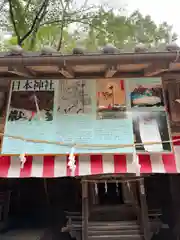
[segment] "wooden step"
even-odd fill
[[[105,231],[107,229],[108,231],[112,230],[116,231],[117,230],[121,230],[125,229],[123,230],[129,230],[127,229],[132,230],[137,230],[141,228],[137,225],[128,225],[120,226],[122,225],[115,226],[111,225],[113,226],[88,226],[88,231]]]
[[[81,212],[71,212],[65,211],[65,214],[68,216],[82,216]]]
[[[115,226],[133,226],[140,225],[135,221],[130,221],[122,222],[124,221],[112,222],[108,222],[104,221],[98,222],[100,221],[95,222],[89,221],[88,224],[90,227],[97,226],[102,227],[100,226],[104,227],[103,226],[105,227],[110,226],[108,227]],[[162,224],[160,220],[153,220],[149,222],[150,226],[156,226]],[[82,221],[76,220],[72,220],[72,225],[79,225],[77,226],[82,225]]]
[[[118,230],[129,229],[136,230],[140,228],[140,227],[137,223],[121,224],[122,223],[116,224],[118,223],[114,224],[113,223],[109,224],[111,223],[105,224],[107,223],[101,224],[103,223],[99,224],[89,222],[88,225],[88,230],[95,231],[99,231],[97,230],[102,231],[107,229],[110,230]],[[82,227],[82,223],[80,222],[72,222],[72,224],[70,226],[71,229],[81,229]]]
[[[131,240],[129,239],[134,240],[141,240],[143,239],[143,235],[132,235],[128,234],[130,235],[115,235],[117,236],[109,235],[93,236],[88,236],[88,240]]]
[[[75,215],[71,216],[66,216],[66,219],[71,219],[73,222],[73,220],[77,220],[82,221],[82,216],[78,216]]]
[[[108,230],[98,231],[94,231],[96,230],[90,231],[88,231],[88,236],[92,236],[111,235],[115,236],[116,235],[140,235],[140,229],[136,229],[130,230],[132,229],[114,230],[110,230],[106,229]]]
[[[95,225],[98,226],[104,226],[102,225],[106,226],[117,225],[115,226],[122,225],[120,226],[129,225],[137,225],[137,221],[90,221],[87,223],[91,226]]]

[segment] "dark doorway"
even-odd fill
[[[123,201],[122,187],[120,183],[116,184],[117,183],[100,183],[98,184],[99,200],[99,204],[102,205],[108,205],[121,204],[125,203]]]

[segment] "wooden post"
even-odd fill
[[[88,211],[88,182],[86,181],[82,181],[82,240],[88,240],[88,214],[89,216]]]
[[[140,179],[139,184],[139,194],[140,200],[141,216],[141,221],[142,229],[144,234],[144,238],[145,240],[149,240],[150,238],[150,228],[149,223],[148,210],[148,206],[147,206],[145,190],[144,185],[144,179],[142,179],[144,178]]]

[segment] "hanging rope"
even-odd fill
[[[153,145],[165,143],[171,143],[180,142],[180,138],[178,139],[165,141],[157,142],[150,142],[131,144],[92,144],[70,143],[61,142],[53,141],[42,140],[25,138],[20,136],[16,136],[2,133],[0,133],[0,137],[1,136],[18,140],[35,143],[50,144],[54,145],[65,146],[72,148],[72,147],[76,146],[76,150],[78,148],[89,149],[87,150],[94,149],[98,150],[107,149],[114,149],[132,147],[136,146]]]
[[[135,170],[136,176],[140,176],[140,169],[141,167],[139,163],[139,159],[137,155],[136,148],[135,144],[134,143],[133,152],[133,160],[132,165],[134,166]]]
[[[82,182],[86,182],[93,183],[95,184],[95,192],[98,193],[98,190],[96,189],[97,185],[97,183],[106,183],[104,182],[111,183],[118,183],[116,182],[120,183],[124,183],[127,182],[127,183],[140,181],[140,180],[144,178],[142,177],[138,177],[140,178],[136,178],[125,180],[118,180],[116,179],[112,180],[114,179],[107,180],[109,179],[103,180],[98,180],[100,179],[96,180],[98,179],[94,180],[89,179],[80,181]]]
[[[74,175],[76,167],[75,158],[74,151],[75,153],[75,148],[73,147],[72,146],[71,151],[68,158],[69,162],[68,163],[68,167],[70,168],[72,175]]]

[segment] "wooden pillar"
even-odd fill
[[[144,239],[147,240],[151,239],[150,238],[150,228],[149,223],[148,210],[148,206],[147,206],[145,190],[144,185],[144,179],[140,179],[139,184],[139,192],[141,213],[141,224],[144,235]]]
[[[167,215],[166,213],[168,210],[170,216],[168,216],[168,220],[167,222],[170,227],[175,229],[173,230],[176,236],[180,236],[180,198],[180,176],[175,174],[169,176],[170,186],[170,195],[168,192],[168,196],[169,194],[171,198],[171,205],[170,203],[168,204],[167,198],[163,207],[167,209],[161,212],[165,213],[165,217],[163,218],[167,219]]]
[[[88,182],[86,181],[82,181],[82,240],[88,240],[88,214],[89,216],[88,211]]]

